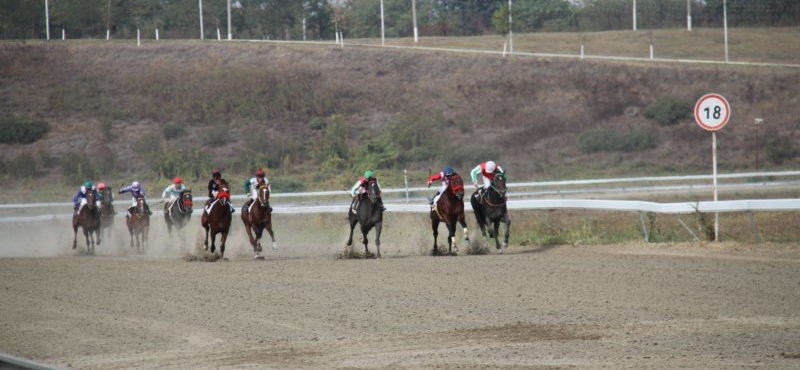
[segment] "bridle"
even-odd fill
[[[260,185],[258,188],[258,196],[257,194],[258,201],[261,206],[265,208],[268,206],[269,200],[269,190],[268,186],[264,185]]]

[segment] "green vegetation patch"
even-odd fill
[[[645,117],[656,121],[662,125],[667,126],[676,124],[690,117],[692,108],[690,103],[676,97],[668,96],[660,99],[647,107],[644,113]]]
[[[35,142],[43,137],[50,131],[50,127],[48,123],[24,117],[9,116],[7,117],[0,117],[0,143],[7,144],[29,144]]]

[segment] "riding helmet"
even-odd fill
[[[487,172],[494,172],[497,167],[496,163],[493,161],[487,161],[486,164],[485,168]]]
[[[104,190],[106,188],[106,184],[102,182],[97,185],[98,190]]]
[[[86,182],[82,185],[87,189],[92,189],[94,185],[92,181],[84,181]]]
[[[131,186],[131,189],[135,191],[137,191],[139,190],[141,185],[140,184],[138,181],[134,181]]]
[[[173,179],[173,183],[176,184],[182,184],[182,178],[178,176]]]
[[[453,168],[449,166],[448,166],[444,168],[442,172],[446,175],[452,175],[454,172]]]
[[[373,171],[371,170],[366,170],[364,174],[364,177],[368,179],[371,178],[375,177],[375,175]]]
[[[259,177],[264,177],[265,175],[265,173],[263,169],[259,168],[256,173],[256,176]]]

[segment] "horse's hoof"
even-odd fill
[[[265,257],[260,255],[259,253],[255,253],[254,258],[256,260],[264,260],[265,258]]]
[[[272,245],[272,249],[274,250],[278,250],[278,247],[277,243],[273,242]]]

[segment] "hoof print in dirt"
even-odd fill
[[[364,253],[358,252],[350,248],[346,248],[346,249],[336,254],[335,259],[339,260],[354,259],[376,259],[377,256],[373,252],[368,252]]]

